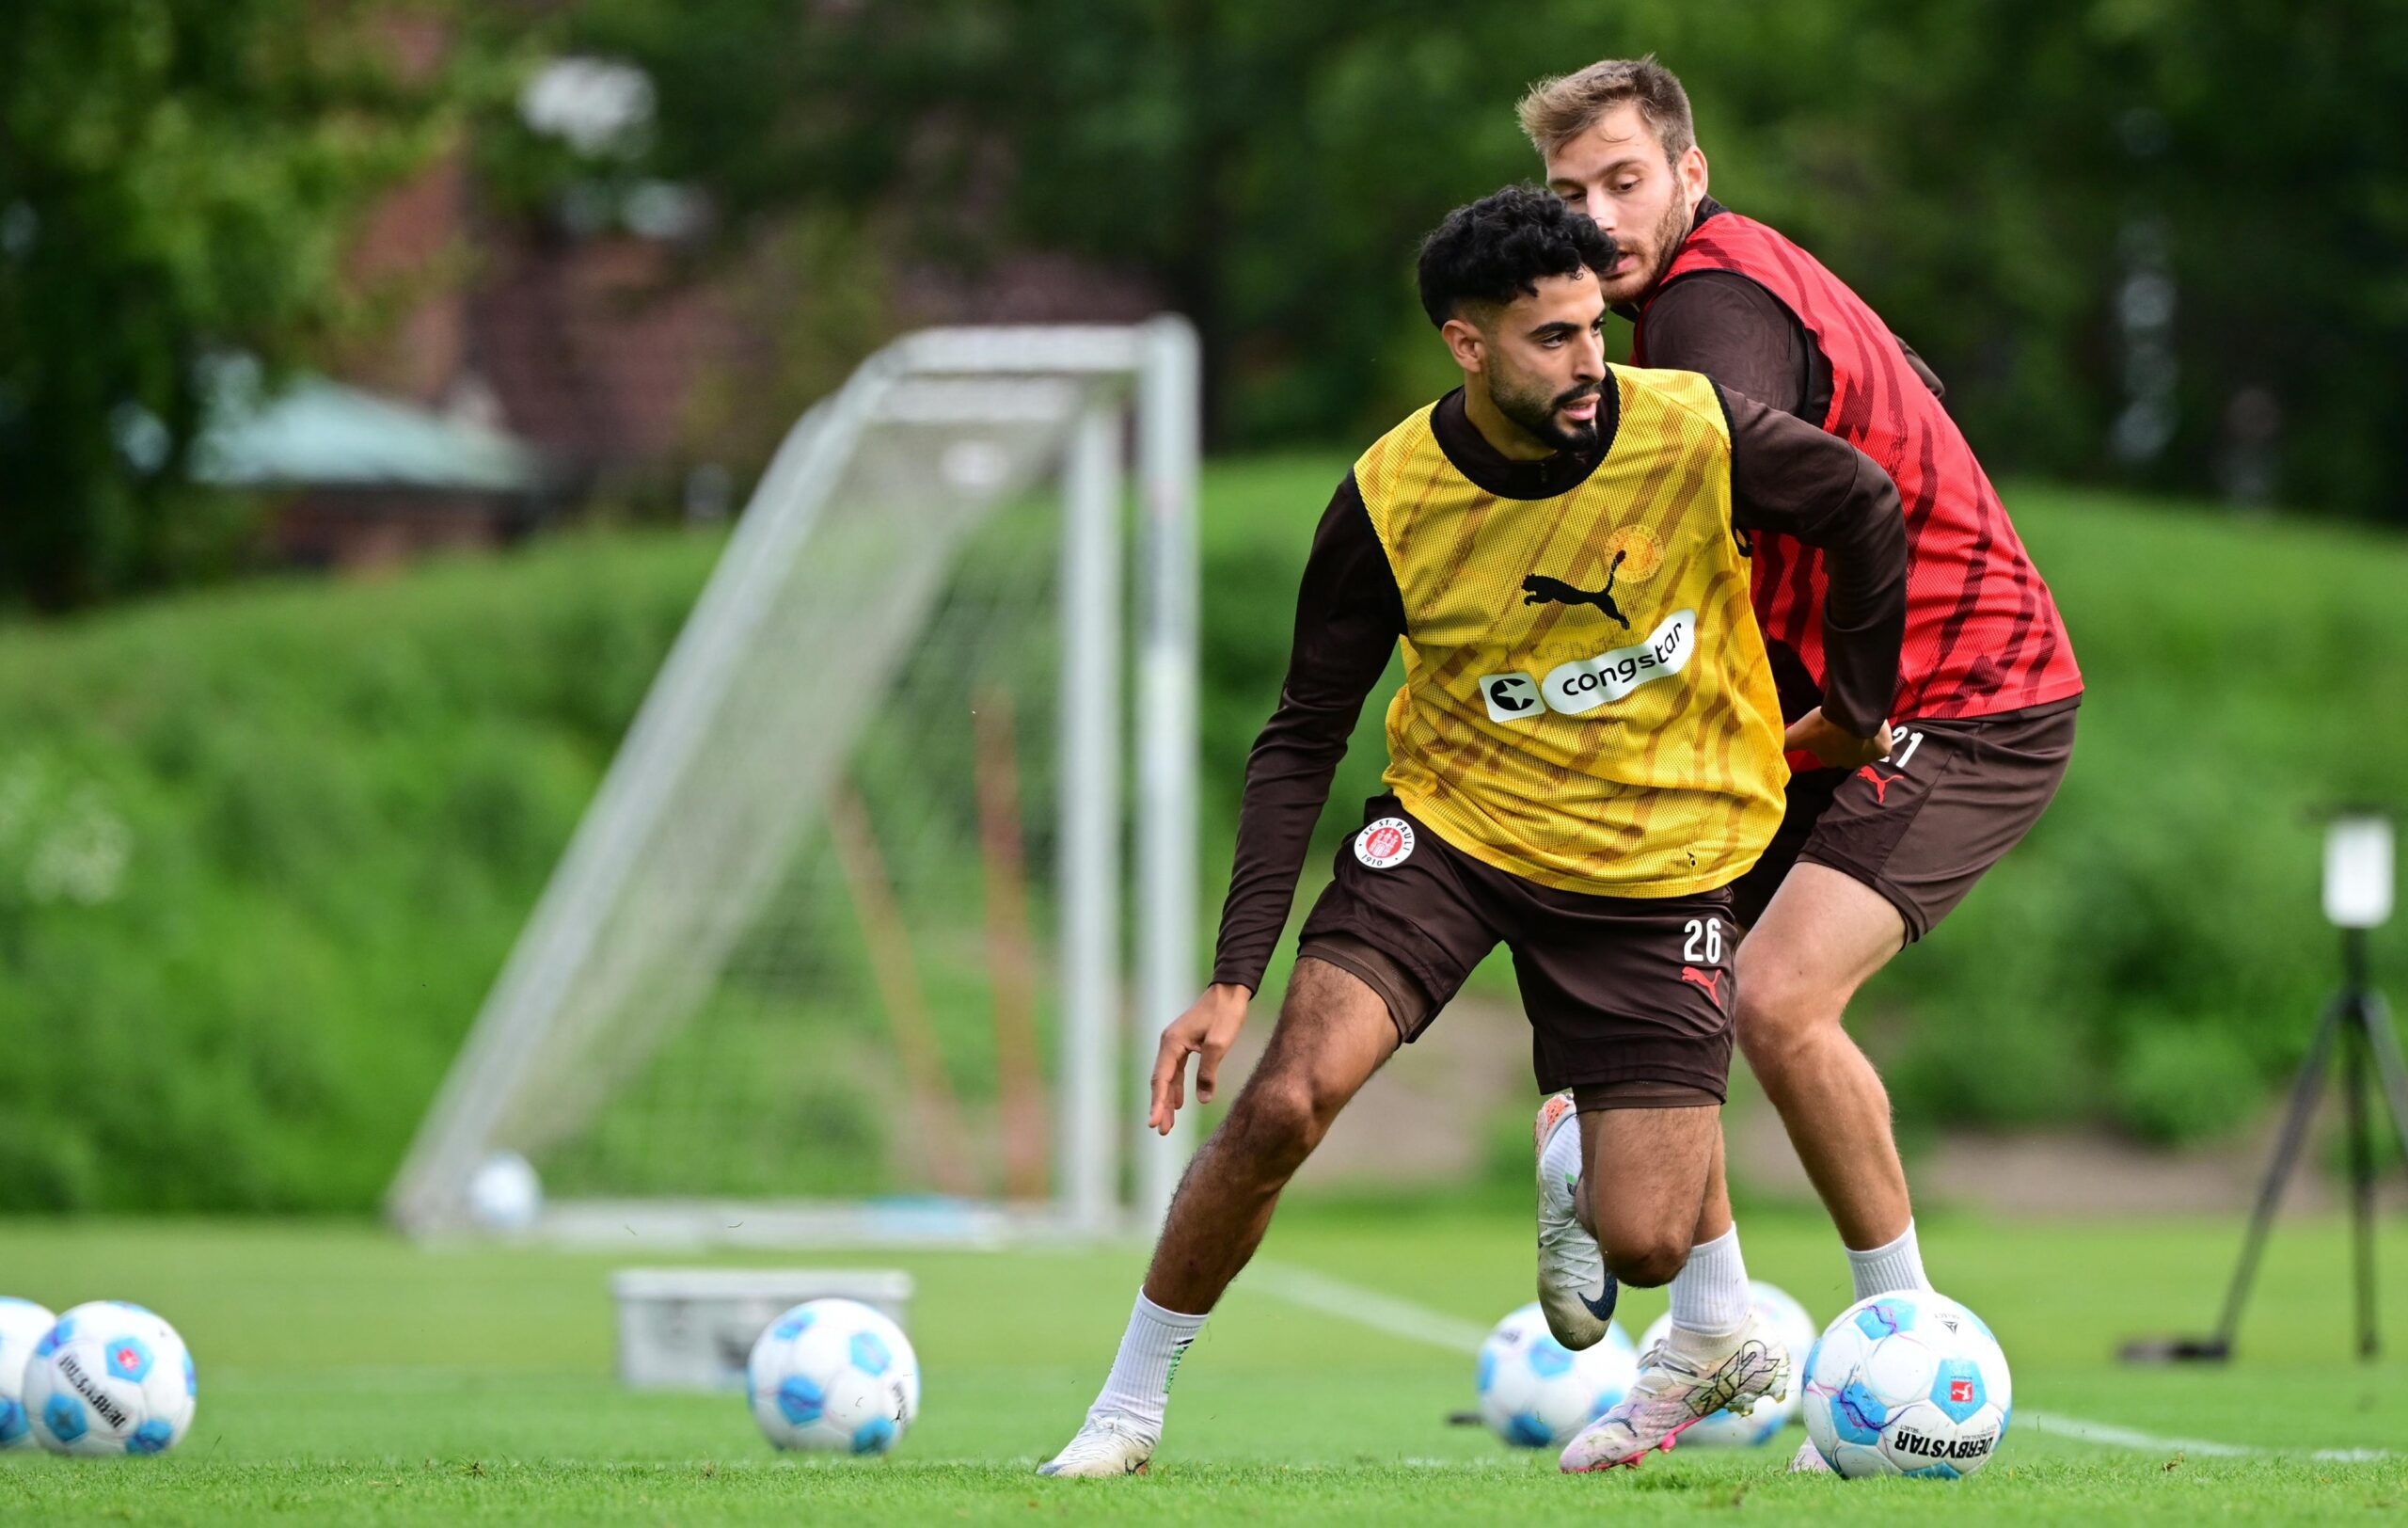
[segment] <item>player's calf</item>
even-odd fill
[[[1226,1119],[1204,1145],[1177,1191],[1106,1383],[1072,1440],[1039,1472],[1066,1477],[1133,1474],[1145,1468],[1162,1434],[1170,1385],[1210,1312],[1259,1245],[1280,1192],[1345,1105],[1398,1043],[1384,1003],[1355,978],[1316,961],[1301,961],[1272,1043]]]

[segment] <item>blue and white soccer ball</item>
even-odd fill
[[[29,1449],[35,1446],[22,1396],[24,1371],[34,1348],[57,1319],[48,1309],[29,1300],[0,1296],[0,1449]]]
[[[1745,1416],[1720,1410],[1686,1429],[1679,1437],[1679,1447],[1759,1447],[1769,1441],[1799,1413],[1801,1387],[1794,1378],[1782,1400],[1763,1399]],[[1818,1329],[1804,1307],[1782,1289],[1764,1281],[1751,1281],[1751,1304],[1787,1345],[1795,1373],[1802,1374],[1807,1358],[1818,1336]],[[1647,1329],[1638,1345],[1642,1356],[1670,1333],[1671,1318],[1669,1311]]]
[[[1554,1340],[1539,1304],[1533,1301],[1504,1317],[1481,1345],[1477,1361],[1478,1408],[1486,1425],[1509,1445],[1532,1448],[1560,1446],[1622,1399],[1638,1375],[1637,1351],[1619,1325],[1609,1325],[1606,1337],[1588,1350],[1574,1353]]]
[[[1978,1316],[1947,1297],[1925,1290],[1875,1296],[1847,1308],[1826,1330],[1806,1361],[1804,1408],[1809,1437],[1837,1473],[1855,1478],[1887,1474],[1953,1479],[1977,1472],[1993,1457],[2012,1412],[2011,1376],[1999,1343]]]
[[[24,1373],[24,1403],[33,1436],[50,1452],[94,1456],[158,1455],[175,1446],[188,1431],[197,1405],[197,1375],[187,1345],[166,1321],[139,1305],[106,1300],[83,1303],[61,1314],[36,1345]]]
[[[779,1449],[870,1455],[886,1453],[898,1441],[917,1415],[921,1382],[915,1353],[898,1325],[879,1312],[856,1301],[830,1297],[805,1302],[785,1312],[756,1340],[747,1365],[750,1405],[765,1436]]]

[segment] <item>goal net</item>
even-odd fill
[[[1143,1132],[1138,1079],[1159,1027],[1194,997],[1196,350],[1185,321],[1167,316],[1138,326],[961,328],[920,332],[883,349],[791,430],[755,492],[428,1113],[388,1200],[395,1221],[420,1235],[479,1230],[478,1173],[508,1153],[532,1163],[545,1192],[533,1231],[561,1238],[789,1245],[1107,1234],[1150,1224],[1166,1205],[1186,1145]]]

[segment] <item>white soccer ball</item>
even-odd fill
[[[1745,1416],[1720,1410],[1687,1428],[1679,1437],[1679,1447],[1758,1447],[1768,1442],[1799,1413],[1801,1385],[1794,1378],[1782,1400],[1763,1399]],[[1794,1375],[1802,1374],[1809,1354],[1818,1336],[1818,1329],[1803,1306],[1782,1290],[1764,1281],[1751,1281],[1752,1308],[1768,1322],[1788,1346]],[[1669,1311],[1647,1329],[1638,1345],[1642,1356],[1671,1332],[1671,1316]]]
[[[831,1297],[805,1302],[785,1312],[756,1340],[747,1365],[750,1405],[764,1436],[779,1449],[866,1455],[886,1453],[899,1440],[916,1416],[921,1394],[916,1355],[898,1325],[879,1312],[856,1301]]]
[[[1540,1305],[1533,1301],[1502,1318],[1481,1346],[1477,1362],[1478,1409],[1490,1429],[1509,1445],[1532,1448],[1560,1446],[1625,1396],[1638,1373],[1637,1352],[1619,1325],[1609,1325],[1605,1338],[1589,1349],[1574,1353],[1553,1339]]]
[[[514,1152],[498,1152],[485,1158],[471,1178],[467,1195],[470,1217],[478,1227],[491,1233],[516,1234],[531,1230],[542,1213],[543,1197],[539,1176],[525,1157]]]
[[[24,1373],[32,1352],[56,1320],[53,1313],[33,1301],[0,1296],[0,1450],[34,1448],[28,1419],[22,1404]]]
[[[35,1438],[51,1452],[87,1456],[156,1455],[175,1446],[189,1429],[197,1401],[197,1372],[183,1341],[166,1320],[138,1305],[108,1300],[82,1303],[62,1314],[36,1345],[24,1373],[24,1405]]]
[[[1951,1479],[1972,1473],[1989,1462],[2006,1430],[2012,1409],[2011,1376],[2001,1346],[1979,1316],[1944,1296],[1926,1290],[1876,1296],[1849,1307],[1825,1331],[1806,1361],[1804,1409],[1809,1437],[1836,1472],[1850,1477],[1893,1474]]]

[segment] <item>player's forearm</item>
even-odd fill
[[[1231,883],[1224,909],[1212,980],[1256,988],[1285,925],[1310,837],[1365,700],[1385,668],[1404,628],[1402,598],[1389,565],[1351,474],[1338,488],[1321,520],[1301,582],[1290,661],[1278,707],[1258,738],[1247,765]]]
[[[1354,719],[1293,706],[1284,702],[1259,737],[1248,763],[1230,884],[1224,906],[1212,980],[1257,989],[1288,919],[1298,877]]]
[[[1843,504],[1823,522],[1816,543],[1822,548],[1829,583],[1822,622],[1825,656],[1824,714],[1856,737],[1873,737],[1887,718],[1895,692],[1906,611],[1906,579],[1909,556],[1903,516],[1894,484],[1867,459],[1862,459],[1857,481]]]
[[[1823,707],[1826,717],[1857,738],[1877,734],[1893,696],[1904,625],[1908,545],[1897,488],[1877,464],[1845,440],[1724,389],[1733,435],[1733,518],[1735,527],[1790,535],[1823,551],[1829,585],[1823,611],[1826,678]]]

